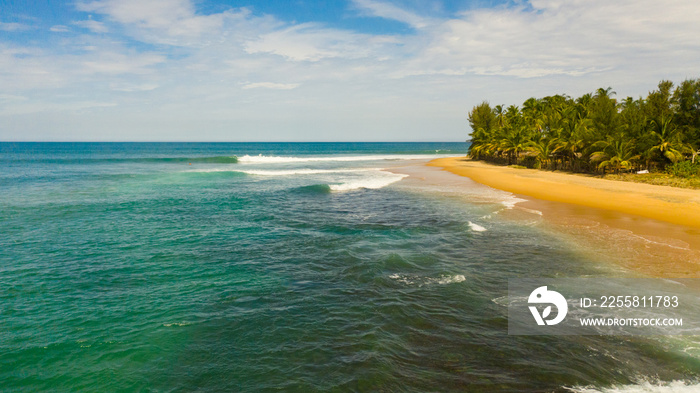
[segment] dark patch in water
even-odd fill
[[[317,185],[312,185],[299,187],[292,189],[292,192],[298,193],[309,194],[327,194],[331,192],[330,186],[326,184],[315,184]]]

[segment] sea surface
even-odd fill
[[[601,263],[539,226],[536,212],[522,211],[523,219],[508,219],[500,212],[512,210],[517,198],[507,193],[477,189],[468,193],[426,186],[400,170],[440,156],[465,155],[467,143],[0,143],[0,391],[105,392],[351,392],[700,392],[700,343],[692,338],[597,336],[508,336],[505,304],[508,277],[587,277],[607,274]]]

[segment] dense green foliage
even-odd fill
[[[666,172],[674,176],[686,178],[694,177],[700,175],[700,163],[694,163],[690,161],[681,161],[668,166],[666,169]]]
[[[700,79],[683,81],[676,89],[670,81],[659,82],[658,90],[650,92],[646,98],[633,99],[629,97],[620,101],[614,98],[615,92],[603,88],[575,99],[562,95],[527,99],[520,108],[512,105],[506,108],[500,105],[492,107],[486,102],[474,107],[469,114],[469,121],[473,131],[469,154],[472,158],[505,164],[517,164],[535,168],[568,170],[576,172],[604,173],[608,171],[615,173],[644,170],[663,171],[680,176],[697,176],[696,156],[700,155]]]

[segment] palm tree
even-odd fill
[[[599,149],[591,154],[591,162],[599,162],[597,168],[605,173],[606,167],[611,167],[616,174],[623,170],[631,169],[635,162],[640,156],[634,153],[634,140],[625,140],[620,139],[612,141],[599,141],[592,147]]]
[[[549,96],[542,99],[542,112],[540,116],[542,131],[549,137],[555,137],[563,127],[564,114],[568,106],[567,100],[566,96],[556,95],[554,96]]]
[[[540,100],[534,98],[530,98],[523,103],[522,115],[525,121],[535,130],[539,133],[542,133],[544,121],[543,116],[543,102]]]
[[[616,95],[616,92],[612,90],[612,86],[607,88],[598,88],[596,92],[596,97],[600,97],[611,98],[612,95]]]
[[[693,150],[689,145],[682,142],[677,127],[671,123],[672,117],[666,118],[662,117],[659,121],[653,120],[649,123],[651,127],[650,131],[655,143],[649,150],[650,153],[658,152],[673,163],[675,163],[683,159],[685,153],[689,153]]]
[[[547,169],[549,169],[552,156],[559,150],[560,150],[560,146],[558,146],[557,141],[554,139],[548,141],[543,138],[537,141],[530,142],[529,146],[529,150],[537,154],[535,156],[537,163],[536,168],[541,169],[543,166]]]
[[[470,145],[468,153],[469,157],[477,160],[490,157],[492,156],[494,151],[493,147],[492,136],[488,133],[481,127],[476,129],[472,135],[472,141]]]
[[[499,146],[503,152],[507,153],[509,158],[509,164],[513,164],[513,160],[517,165],[520,153],[528,149],[529,145],[528,127],[525,125],[520,125],[515,127],[510,126],[504,129],[505,132],[500,141]]]
[[[583,118],[588,118],[589,113],[593,102],[593,98],[591,93],[587,93],[575,100],[576,104],[576,108],[580,117]]]
[[[582,157],[582,153],[585,149],[586,145],[586,138],[588,131],[591,126],[591,120],[589,119],[580,117],[576,107],[572,106],[563,111],[562,129],[556,140],[560,151],[565,155],[568,160],[568,168],[571,170],[577,170],[575,163]]]
[[[521,115],[520,111],[518,107],[514,105],[511,105],[506,108],[505,113],[505,122],[504,126],[507,124],[512,124],[513,122],[517,122]]]
[[[502,105],[496,105],[493,110],[495,117],[496,115],[496,120],[497,126],[501,128],[505,126],[506,118],[506,114],[505,110]]]

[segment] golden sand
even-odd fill
[[[439,167],[456,174],[468,177],[477,182],[494,188],[543,200],[560,202],[620,212],[700,229],[700,191],[695,190],[601,179],[596,177],[530,169],[519,169],[492,165],[460,157],[434,159],[427,165]]]

